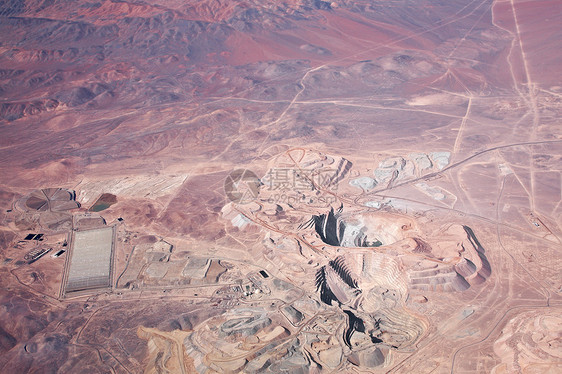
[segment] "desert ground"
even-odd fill
[[[562,107],[560,2],[511,0],[390,1],[248,0],[67,1],[17,0],[0,3],[0,373],[558,373],[562,371]]]

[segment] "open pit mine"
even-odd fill
[[[231,202],[222,209],[223,217],[244,232],[266,232],[259,239],[267,249],[252,254],[262,258],[265,270],[274,276],[286,277],[302,291],[301,295],[287,307],[278,308],[285,320],[274,317],[276,311],[269,308],[262,309],[268,326],[277,321],[274,330],[287,332],[273,347],[289,345],[291,339],[302,342],[307,349],[300,353],[302,359],[308,358],[316,369],[340,370],[344,368],[383,369],[393,363],[393,356],[414,352],[419,341],[429,334],[430,319],[420,312],[430,294],[437,302],[443,295],[461,293],[473,287],[481,290],[493,271],[486,253],[473,230],[468,226],[455,223],[436,225],[407,213],[389,203],[365,204],[369,194],[349,176],[354,170],[352,162],[343,158],[304,149],[290,149],[275,157],[260,183],[258,195],[254,201]],[[272,372],[297,370],[281,366],[271,369],[262,355],[254,357],[251,350],[226,359],[227,351],[222,351],[221,360],[235,366],[234,371],[253,372]],[[400,176],[405,161],[398,157],[389,162],[384,160],[381,165],[393,165],[393,180],[415,178],[415,168]],[[280,171],[292,171],[302,187],[294,197],[285,199],[278,197],[294,194],[292,183],[278,183]],[[213,370],[220,363],[201,359],[202,348],[193,359]],[[313,311],[303,310],[296,301],[310,300],[315,306]],[[328,196],[336,197],[337,205],[314,204],[314,201],[329,201]],[[195,341],[213,340],[219,346],[219,335],[208,335]],[[282,357],[282,363],[300,352],[289,351]],[[373,184],[378,185],[380,173],[378,168],[374,170]],[[254,325],[254,318],[246,320],[247,328]],[[243,340],[233,339],[238,344],[249,339],[242,333]],[[342,181],[348,179],[347,187]]]
[[[94,0],[0,0],[0,373],[227,374],[474,374],[562,374],[562,157],[561,2],[557,0],[428,0],[406,1],[358,0]]]

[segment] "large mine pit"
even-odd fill
[[[390,215],[363,213],[365,214],[353,214],[345,215],[342,208],[334,211],[333,207],[328,213],[320,215],[314,215],[310,221],[311,224],[324,243],[334,246],[349,247],[376,247],[392,244],[406,238],[409,234],[413,234],[411,221],[394,217]]]

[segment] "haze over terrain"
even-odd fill
[[[0,372],[5,373],[553,373],[562,372],[562,159],[561,2],[553,0],[352,1],[186,0],[123,1],[0,0]]]

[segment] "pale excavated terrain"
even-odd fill
[[[557,373],[561,369],[562,255],[562,147],[560,58],[562,5],[555,1],[326,1],[94,1],[90,2],[22,0],[0,2],[0,302],[0,372],[221,373]],[[71,260],[85,251],[75,236],[112,226],[110,286],[95,281],[91,287],[68,287]]]

